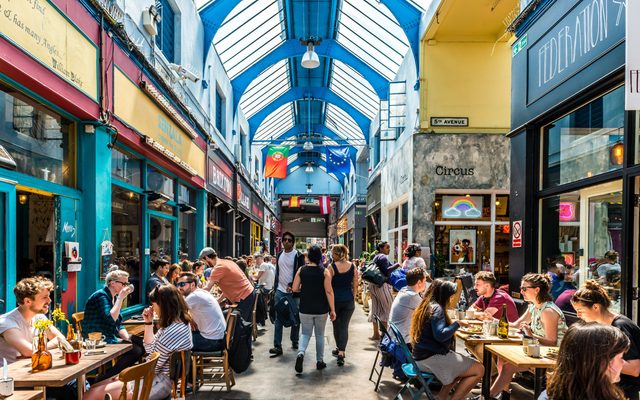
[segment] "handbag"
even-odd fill
[[[386,282],[386,277],[382,274],[380,270],[376,264],[372,262],[366,266],[362,275],[362,279],[370,283],[372,283],[380,287]]]

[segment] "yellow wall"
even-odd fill
[[[505,42],[492,43],[488,42],[442,42],[423,40],[421,56],[421,129],[443,132],[509,133],[510,123],[511,53],[510,44]],[[440,117],[469,117],[469,127],[431,127],[429,122],[431,116]]]

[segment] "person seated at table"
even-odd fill
[[[457,386],[451,400],[464,399],[475,385],[481,380],[484,370],[483,365],[470,358],[451,350],[456,329],[470,325],[463,321],[452,322],[445,311],[451,297],[456,293],[457,287],[453,282],[436,279],[432,283],[420,304],[414,312],[410,330],[410,334],[413,345],[412,354],[421,370],[432,372],[443,385],[438,395],[438,399],[443,400],[447,399],[452,387]]]
[[[92,294],[88,299],[84,307],[85,313],[81,324],[84,335],[94,332],[100,332],[105,337],[104,341],[109,344],[118,343],[122,341],[131,342],[131,337],[122,323],[121,309],[124,301],[132,292],[132,288],[129,284],[129,273],[119,269],[114,265],[107,274],[105,286]],[[133,348],[119,358],[114,366],[96,378],[96,382],[114,376],[126,368],[135,364],[144,353],[143,345],[132,342]]]
[[[422,257],[422,249],[419,243],[413,243],[408,245],[404,252],[405,259],[402,265],[402,269],[408,272],[410,270],[417,267],[421,268],[427,271],[426,263]]]
[[[225,340],[226,323],[220,306],[214,296],[209,292],[197,287],[198,279],[194,273],[186,272],[181,274],[177,284],[179,290],[185,298],[187,304],[192,317],[191,325],[193,340],[193,351],[212,352],[225,349]]]
[[[500,319],[502,316],[502,308],[505,303],[507,306],[507,318],[509,322],[515,322],[519,317],[516,305],[512,297],[507,293],[497,288],[498,284],[497,280],[493,272],[487,271],[480,271],[475,276],[475,283],[474,288],[479,297],[469,309],[485,313],[483,319],[489,319],[493,318]]]
[[[205,268],[205,263],[200,260],[193,262],[193,273],[195,273],[198,278],[198,286],[201,288],[205,287],[209,278],[212,268]]]
[[[182,272],[182,269],[180,265],[176,263],[175,263],[170,266],[169,271],[166,278],[169,283],[175,285],[177,282]]]
[[[524,334],[538,340],[542,346],[558,346],[567,328],[563,312],[553,303],[550,292],[551,284],[550,277],[545,274],[528,273],[522,278],[520,290],[525,301],[530,303],[526,312],[514,323],[510,323],[511,326],[520,328]],[[490,391],[490,396],[495,397],[502,392],[507,392],[514,373],[525,370],[504,362],[498,362],[499,374]]]
[[[149,304],[149,295],[152,290],[158,286],[165,284],[170,284],[166,277],[169,271],[170,267],[170,262],[164,259],[160,258],[153,262],[152,267],[154,272],[149,278],[147,282],[146,290],[147,296],[147,304]]]
[[[248,266],[247,261],[243,260],[238,260],[236,263],[238,266],[240,268],[251,284],[254,287],[255,283],[253,279],[249,273],[249,269]]]
[[[46,318],[45,314],[49,312],[49,306],[51,302],[50,292],[54,289],[53,283],[48,279],[41,276],[21,279],[14,288],[14,293],[18,307],[0,316],[0,359],[5,358],[8,364],[15,362],[18,358],[30,358],[33,353],[33,341],[35,333],[33,326],[36,321]],[[48,338],[52,339],[61,334],[54,326],[50,326],[47,333]],[[48,348],[57,348],[57,341],[49,341]]]
[[[187,304],[182,295],[174,285],[161,285],[152,290],[149,296],[151,305],[142,312],[145,325],[144,338],[144,345],[147,353],[159,352],[160,354],[155,368],[155,372],[149,400],[159,400],[168,398],[171,394],[172,385],[169,375],[171,353],[192,349],[193,345],[190,326],[191,318]],[[124,382],[119,381],[117,376],[93,385],[89,391],[85,393],[85,400],[105,400],[105,395],[110,394],[112,399],[118,399]],[[154,313],[158,315],[158,331],[154,336]],[[133,385],[128,388],[128,398],[132,399]]]
[[[253,304],[255,299],[255,295],[253,286],[238,265],[232,261],[224,259],[218,259],[215,250],[210,247],[206,247],[200,252],[199,259],[203,260],[212,270],[209,280],[205,288],[208,292],[217,283],[222,293],[222,297],[220,301],[226,299],[231,302],[237,304],[237,309],[245,321],[252,321]]]
[[[541,393],[538,400],[563,400],[570,399],[593,400],[621,400],[626,399],[625,393],[614,383],[620,381],[620,375],[625,363],[622,355],[629,350],[629,339],[619,330],[612,327],[595,323],[575,323],[568,329],[560,347],[555,369],[548,381],[546,390]]]
[[[401,289],[393,301],[391,307],[389,319],[398,329],[401,332],[406,343],[410,344],[410,330],[413,313],[422,300],[422,295],[427,286],[425,269],[420,268],[413,268],[406,273],[407,285]]]
[[[614,312],[610,310],[611,302],[606,290],[595,280],[587,280],[584,287],[575,292],[571,300],[578,317],[587,322],[596,322],[605,325],[611,325],[621,330],[630,339],[630,346],[628,350],[624,355],[625,360],[619,385],[623,390],[627,398],[631,400],[638,400],[640,389],[640,327],[627,317]]]

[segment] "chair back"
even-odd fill
[[[72,317],[75,322],[76,333],[77,332],[78,333],[79,337],[82,337],[82,332],[81,321],[83,321],[84,317],[84,311],[80,312],[72,313]]]
[[[391,336],[389,334],[385,325],[380,319],[377,315],[373,314],[374,321],[376,322],[382,335],[381,339],[386,336],[389,339],[391,339]]]
[[[403,353],[407,359],[413,364],[415,364],[411,351],[409,350],[407,345],[401,333],[397,327],[393,323],[389,323],[389,328],[394,337],[394,341],[400,346]],[[418,365],[414,365],[415,368]]]
[[[229,312],[229,314],[227,317],[227,328],[225,337],[225,341],[226,351],[230,348],[234,333],[235,329],[236,321],[238,314],[234,312]]]
[[[169,375],[172,382],[172,398],[177,398],[177,388],[180,387],[180,397],[184,398],[186,395],[187,373],[190,369],[191,359],[191,350],[184,350],[182,351],[177,351],[172,353],[170,359],[170,371]]]
[[[134,382],[134,386],[132,400],[148,400],[152,385],[155,373],[155,369],[159,356],[159,352],[154,352],[149,357],[148,361],[125,369],[119,373],[118,379],[124,383],[119,400],[127,400],[128,384],[130,382]]]

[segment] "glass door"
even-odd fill
[[[11,251],[15,246],[15,232],[16,226],[15,222],[16,192],[14,182],[7,181],[0,178],[0,315],[15,307],[15,298],[13,293],[13,289],[16,280],[15,255],[15,251]]]
[[[149,220],[150,250],[150,257],[152,263],[161,257],[173,263],[176,259],[174,252],[175,250],[175,243],[176,217],[161,216],[156,214],[150,214]]]

